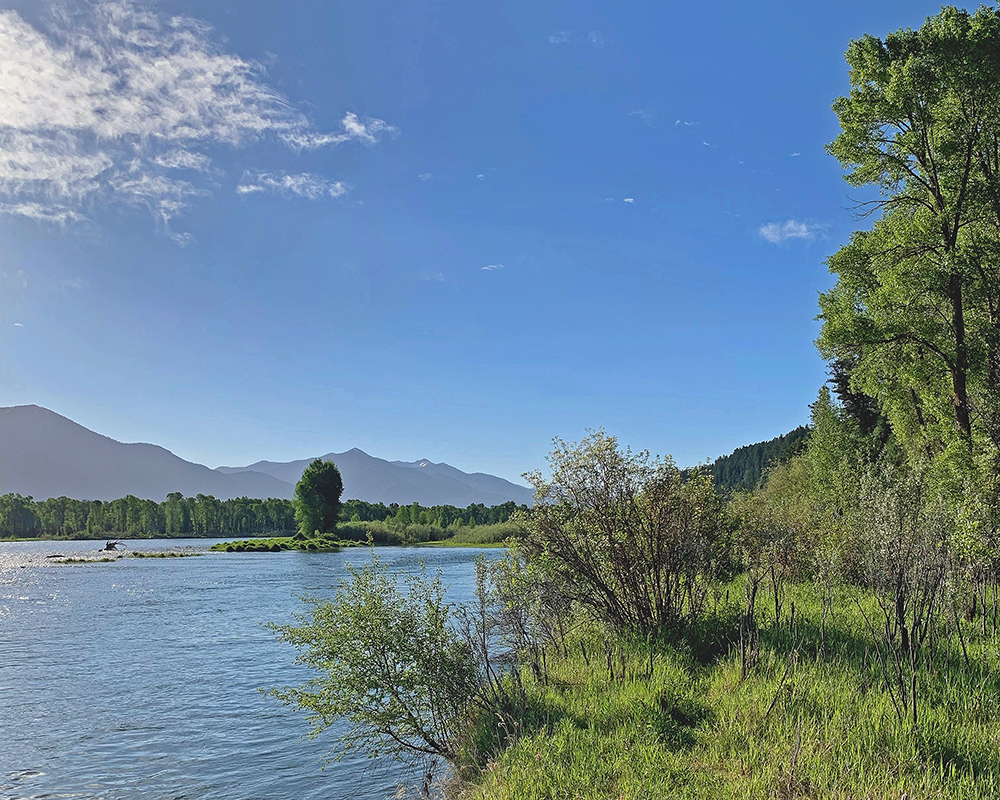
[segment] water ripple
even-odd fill
[[[339,732],[311,740],[302,715],[259,693],[258,688],[302,683],[312,675],[293,663],[294,652],[261,627],[262,621],[290,622],[303,594],[324,595],[344,573],[345,562],[358,563],[369,556],[365,550],[331,554],[230,554],[178,559],[128,559],[73,567],[53,565],[45,556],[56,551],[68,555],[95,549],[95,542],[0,544],[0,764],[0,796],[7,798],[62,798],[170,800],[315,800],[344,797],[372,800],[393,797],[398,784],[418,779],[393,763],[348,759],[322,769],[322,761]],[[424,550],[385,548],[379,556],[394,569],[413,571],[419,558],[441,567],[457,601],[468,599],[473,581],[472,552],[460,549]],[[189,541],[129,543],[147,549],[191,546]]]

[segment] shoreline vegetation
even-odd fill
[[[548,800],[552,798],[868,798],[872,800],[975,799],[1000,794],[1000,597],[999,561],[975,558],[952,520],[916,492],[916,477],[871,464],[859,475],[846,445],[850,420],[817,406],[809,445],[789,461],[775,467],[758,490],[721,496],[706,473],[681,473],[672,462],[626,451],[600,430],[576,445],[556,440],[548,479],[533,473],[538,503],[514,520],[523,529],[499,561],[478,560],[476,600],[465,607],[446,603],[438,574],[392,575],[378,559],[349,571],[331,600],[312,599],[292,625],[270,626],[317,675],[302,687],[274,687],[270,694],[307,712],[317,735],[336,719],[351,724],[331,754],[391,755],[445,775],[424,794],[463,800]],[[836,454],[843,491],[832,495],[824,484]]]
[[[309,535],[298,532],[290,536],[248,539],[224,542],[213,545],[208,549],[218,552],[278,552],[288,550],[297,550],[313,552],[334,551],[347,547],[396,545],[500,547],[508,540],[517,537],[521,529],[518,523],[509,521],[492,525],[475,526],[467,529],[447,529],[431,525],[411,525],[400,529],[378,522],[339,523],[334,532]]]
[[[77,540],[174,538],[253,538],[290,537],[301,527],[296,523],[294,501],[277,499],[260,500],[249,498],[221,501],[205,494],[187,498],[175,492],[161,503],[129,496],[112,501],[80,500],[62,497],[41,501],[15,494],[0,495],[0,541]],[[336,526],[342,540],[365,541],[370,532],[376,544],[411,544],[455,539],[472,543],[496,543],[504,540],[492,527],[507,523],[515,512],[527,509],[512,502],[490,507],[478,503],[465,507],[386,504],[349,500],[342,503]]]

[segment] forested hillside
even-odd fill
[[[766,441],[740,447],[730,454],[716,459],[709,468],[717,489],[724,492],[755,489],[770,467],[786,460],[801,450],[808,438],[810,430],[807,426],[799,426],[790,432]]]

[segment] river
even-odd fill
[[[394,763],[353,758],[323,766],[337,736],[334,729],[312,740],[303,714],[258,691],[262,688],[301,684],[313,674],[294,663],[295,649],[277,641],[261,622],[287,623],[304,608],[301,595],[329,596],[349,563],[359,564],[371,558],[365,547],[329,553],[208,554],[181,559],[123,558],[115,562],[58,566],[46,562],[45,554],[95,550],[102,542],[0,543],[0,798],[100,798],[104,800],[251,800],[358,798],[385,800],[414,777]],[[500,553],[469,548],[384,548],[376,552],[392,571],[416,571],[422,559],[430,570],[440,568],[451,600],[467,602],[474,588],[474,556]],[[205,548],[215,540],[132,540],[130,549]]]

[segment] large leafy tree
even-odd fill
[[[334,462],[315,459],[305,470],[295,489],[294,495],[295,517],[300,533],[307,536],[316,531],[325,532],[333,532],[340,517],[343,484],[341,474]]]
[[[827,149],[848,169],[847,181],[855,186],[875,186],[881,194],[865,208],[877,217],[871,230],[856,233],[827,263],[839,282],[820,298],[823,326],[818,344],[825,357],[851,364],[851,388],[876,398],[898,436],[913,453],[964,461],[985,444],[994,457],[1000,444],[997,381],[1000,376],[1000,158],[1000,11],[981,7],[974,15],[948,6],[917,30],[900,30],[879,39],[870,35],[852,42],[846,55],[850,68],[851,92],[833,104],[843,131]]]

